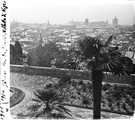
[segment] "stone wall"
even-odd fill
[[[10,72],[14,72],[27,74],[32,75],[39,75],[48,76],[55,77],[59,78],[65,75],[70,75],[72,79],[73,78],[76,79],[91,80],[89,81],[93,80],[91,78],[91,72],[89,71],[77,71],[79,70],[73,71],[65,69],[57,68],[53,69],[49,67],[45,67],[31,66],[15,65],[10,65]],[[104,76],[103,82],[119,83],[134,85],[135,81],[135,76],[133,76],[133,75],[129,77],[125,76],[120,76],[122,77],[111,75],[113,74],[108,73],[106,74],[105,72],[105,78]]]

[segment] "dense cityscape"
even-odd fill
[[[111,24],[110,22],[109,24],[108,20],[104,21],[94,22],[89,22],[89,19],[87,18],[82,22],[72,20],[67,23],[63,24],[58,24],[60,25],[55,24],[51,24],[48,19],[47,23],[38,24],[34,23],[26,23],[18,22],[14,20],[11,23],[11,30],[10,39],[10,43],[14,45],[15,41],[19,41],[22,45],[22,48],[25,53],[27,53],[30,48],[31,48],[39,42],[42,36],[42,44],[46,44],[50,41],[52,41],[56,43],[59,48],[69,51],[71,49],[76,46],[76,42],[80,39],[86,36],[97,37],[101,39],[104,43],[108,38],[109,36],[114,35],[114,37],[112,43],[113,45],[117,45],[122,50],[123,54],[125,54],[134,59],[134,54],[135,50],[134,45],[135,44],[134,40],[135,35],[134,26],[126,25],[119,25],[118,22],[118,18],[115,16],[112,20]]]

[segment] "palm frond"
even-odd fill
[[[56,93],[56,91],[54,89],[50,88],[49,89],[39,90],[38,90],[34,93],[37,98],[43,101],[48,101],[53,98]]]
[[[98,62],[95,63],[96,69],[96,70],[100,70],[108,72],[111,72],[116,75],[130,75],[130,73],[132,70],[133,66],[133,62],[130,58],[126,57],[122,57],[122,54],[115,48],[110,47],[108,51],[101,54],[100,53],[100,58]]]
[[[37,103],[43,102],[39,99],[32,98],[32,101],[39,102]]]
[[[44,115],[44,111],[37,111],[39,112],[34,112],[36,113],[32,116],[35,118],[42,117]]]
[[[61,105],[57,106],[65,111],[69,112],[68,113],[72,112],[70,110]]]
[[[81,52],[80,52],[82,56],[83,56],[88,59],[91,59],[98,51],[99,53],[102,46],[103,48],[103,45],[99,39],[98,38],[86,37],[82,40],[78,41],[78,44]]]
[[[111,35],[107,41],[106,41],[105,45],[106,47],[109,46],[109,45],[113,39],[113,34],[112,37]]]
[[[61,92],[57,91],[57,92],[54,96],[50,101],[51,102],[57,101],[55,102],[59,103],[63,102],[65,97]]]
[[[114,69],[117,71],[113,73],[116,73],[114,74],[119,73],[121,75],[125,75],[129,76],[131,74],[133,65],[133,62],[130,58],[126,57],[122,57],[122,56],[118,58],[119,63],[119,67],[118,65],[117,69]]]
[[[79,64],[75,61],[72,61],[68,63],[67,68],[71,69],[72,70],[76,70],[78,65]]]
[[[65,113],[71,116],[72,116],[71,111],[63,106],[61,105],[59,105],[59,107],[58,105],[56,109],[55,107],[56,110],[62,113]]]

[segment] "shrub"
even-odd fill
[[[23,63],[22,58],[23,56],[21,55],[23,55],[21,46],[19,42],[17,41],[16,40],[15,45],[10,44],[10,63],[13,64],[22,64]]]

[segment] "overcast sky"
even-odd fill
[[[133,19],[134,13],[133,4],[132,0],[126,1],[128,0],[106,0],[108,1],[102,0],[10,0],[10,14],[11,22],[14,18],[17,21],[22,22],[33,23],[47,23],[48,19],[49,20],[51,24],[55,24],[66,23],[72,20],[72,19],[75,21],[83,21],[87,18],[88,18],[90,22],[97,21],[104,21],[109,20],[109,23],[112,23],[112,19],[116,16],[118,19],[118,23],[122,25],[132,25],[133,23]]]

